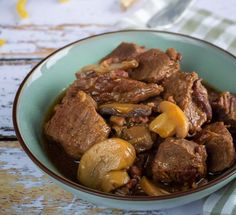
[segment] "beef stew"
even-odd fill
[[[123,42],[115,49],[96,64],[85,66],[76,73],[76,79],[66,90],[54,106],[47,117],[43,128],[47,153],[61,173],[71,180],[94,189],[119,195],[149,195],[153,196],[162,195],[194,188],[201,186],[221,174],[236,163],[234,139],[236,132],[236,96],[229,92],[218,92],[205,85],[195,72],[185,72],[180,69],[181,54],[173,48],[169,48],[165,52],[159,49],[147,49],[136,44]]]

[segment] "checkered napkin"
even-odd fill
[[[171,27],[166,29],[160,27],[156,27],[155,30],[165,30],[184,34],[193,36],[210,42],[222,48],[227,50],[235,55],[236,55],[236,22],[228,19],[223,19],[223,18],[205,10],[199,9],[194,8],[194,3],[187,11],[186,11],[181,19]],[[151,17],[160,10],[164,8],[171,0],[147,0],[143,7],[127,17],[120,20],[116,25],[117,28],[124,29],[143,29],[147,28],[146,24]]]
[[[159,28],[154,28],[157,30],[165,30],[193,36],[210,42],[222,48],[227,50],[236,56],[236,22],[231,20],[225,19],[205,10],[199,9],[194,8],[194,3],[185,13],[180,21],[176,23],[171,27],[167,29]],[[221,214],[226,215],[232,214],[236,215],[236,180],[235,180],[229,184],[229,185],[207,197],[205,202],[203,206],[203,215],[217,215]],[[156,13],[167,5],[171,0],[149,0],[151,1],[146,1],[146,3],[143,7],[127,17],[123,18],[117,23],[116,27],[120,29],[145,29],[148,27],[146,25],[148,20]]]

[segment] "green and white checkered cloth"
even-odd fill
[[[236,22],[231,20],[225,19],[212,13],[205,10],[199,9],[194,8],[194,4],[188,8],[181,20],[168,29],[158,28],[158,27],[154,29],[161,30],[167,30],[172,32],[176,32],[188,35],[208,41],[222,48],[227,50],[236,56]],[[220,215],[218,214],[228,215],[232,214],[236,215],[236,180],[235,180],[222,189],[214,193],[207,197],[205,202],[203,206],[203,214],[206,215]],[[124,18],[117,23],[117,28],[124,29],[145,29],[148,20],[157,12],[167,5],[171,0],[152,0],[148,1],[147,0],[145,5],[134,13],[129,16]]]
[[[199,9],[194,8],[194,3],[184,14],[180,21],[176,23],[171,27],[167,29],[159,28],[154,28],[157,30],[165,30],[193,36],[210,42],[222,48],[227,50],[235,55],[236,55],[236,22],[228,19],[223,19],[223,18],[205,10]],[[171,0],[147,0],[145,5],[143,7],[127,17],[120,20],[117,24],[117,28],[128,29],[143,29],[147,28],[146,24],[151,17],[160,10],[168,4]]]

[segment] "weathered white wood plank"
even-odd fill
[[[5,25],[0,25],[1,34],[0,37],[5,39],[6,43],[0,48],[0,58],[4,59],[21,58],[37,58],[46,56],[55,50],[67,44],[82,38],[103,32],[110,27],[109,25],[89,24],[65,24],[56,26],[50,25],[23,25],[19,26]]]
[[[0,19],[0,24],[11,24],[15,25],[25,23],[31,24],[32,23],[39,25],[49,24],[52,25],[57,25],[69,23],[70,24],[84,23],[89,24],[89,23],[106,24],[114,24],[120,17],[128,14],[133,12],[142,5],[145,0],[139,0],[138,3],[133,5],[129,10],[125,11],[121,10],[119,0],[71,0],[65,4],[59,4],[57,0],[35,1],[28,1],[26,7],[29,14],[29,18],[25,20],[20,20],[16,12],[15,8],[17,0],[12,0],[10,1],[0,1],[0,17],[4,17],[4,19]]]
[[[57,0],[41,1],[28,1],[26,8],[29,13],[29,18],[25,20],[20,20],[16,13],[15,7],[16,5],[16,0],[14,1],[0,1],[0,37],[7,41],[5,45],[0,48],[0,58],[44,57],[54,50],[71,42],[85,37],[107,31],[122,17],[134,12],[138,8],[140,8],[145,1],[141,0],[130,9],[125,12],[120,9],[119,0],[93,0],[89,1],[85,0],[72,0],[65,4],[59,4]]]
[[[10,137],[15,136],[15,133],[13,128],[12,119],[12,107],[15,94],[21,82],[26,75],[31,69],[39,60],[13,60],[9,61],[5,60],[1,60],[0,63],[0,137]]]

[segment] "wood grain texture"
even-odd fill
[[[50,25],[36,25],[32,24],[16,26],[14,25],[0,25],[0,28],[2,32],[2,38],[6,39],[6,44],[0,48],[0,55],[2,59],[23,58],[40,58],[45,57],[55,50],[67,44],[88,36],[89,36],[103,32],[110,27],[110,25],[100,24],[93,24],[95,23],[87,24],[82,24],[72,24]]]
[[[13,102],[15,95],[16,92],[20,84],[26,75],[32,68],[35,64],[39,62],[39,59],[12,59],[10,60],[0,60],[0,115],[0,138],[7,137],[14,137],[15,133],[13,128],[12,117],[12,110]]]

